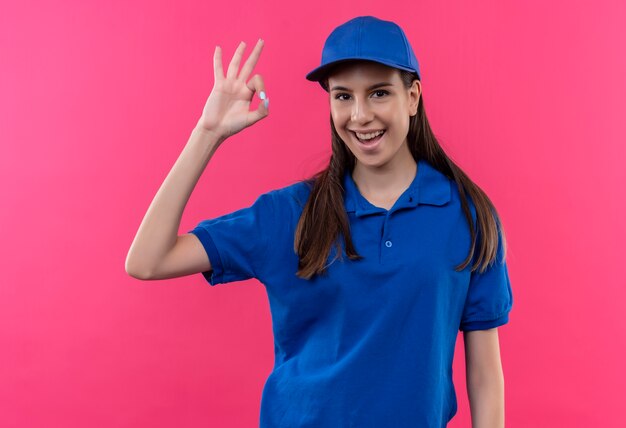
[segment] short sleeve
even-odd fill
[[[513,302],[513,298],[506,260],[502,259],[504,254],[501,235],[499,235],[496,260],[482,273],[475,271],[471,273],[468,291],[459,330],[466,331],[491,329],[506,324],[509,320],[509,315]]]
[[[269,250],[269,239],[275,218],[273,192],[261,194],[250,206],[216,218],[201,221],[197,226],[187,232],[197,236],[208,255],[212,269],[202,273],[205,279],[213,286],[217,284],[246,280],[252,278],[258,278],[258,273],[264,262]]]

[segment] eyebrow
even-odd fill
[[[380,87],[389,86],[393,86],[393,84],[388,82],[380,82],[369,87],[367,90],[372,90]],[[349,91],[351,90],[347,88],[342,86],[334,86],[331,90],[331,91],[336,90],[342,90]]]

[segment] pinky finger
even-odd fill
[[[215,47],[214,56],[214,65],[213,63],[214,69],[214,81],[216,82],[220,80],[224,79],[222,60],[222,53],[221,48],[219,45]]]

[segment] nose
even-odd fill
[[[358,123],[366,123],[372,120],[373,113],[371,109],[366,100],[362,100],[355,98],[352,109],[351,116],[351,120]]]

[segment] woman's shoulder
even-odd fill
[[[470,196],[469,192],[465,189],[463,190],[464,196],[459,188],[459,184],[452,178],[447,178],[450,182],[451,196],[451,202],[456,206],[460,207],[462,199],[466,198],[469,208],[473,215],[475,215],[476,209],[474,202]]]
[[[278,205],[288,204],[292,204],[300,208],[303,208],[310,194],[313,184],[310,179],[305,179],[303,180],[294,180],[290,183],[284,186],[276,188],[266,193],[273,195],[272,196]]]

